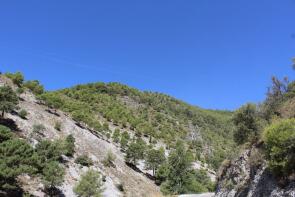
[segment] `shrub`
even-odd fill
[[[45,127],[43,124],[34,124],[33,127],[33,133],[43,133],[41,132],[45,131],[46,128]]]
[[[57,186],[61,185],[63,181],[65,172],[64,168],[57,162],[56,161],[52,161],[50,162],[45,164],[45,165],[42,172],[42,181],[45,186],[46,189],[54,188]]]
[[[20,95],[20,94],[24,93],[24,89],[21,87],[20,87],[16,89],[16,93]]]
[[[278,176],[287,176],[291,173],[295,173],[295,164],[294,166],[295,160],[295,118],[291,119],[283,120],[273,124],[266,128],[263,134],[263,138],[265,142],[266,146],[266,150],[269,166],[273,173]]]
[[[7,140],[12,139],[13,135],[10,129],[4,126],[0,125],[0,143],[1,143]]]
[[[74,191],[78,196],[83,197],[89,197],[91,196],[96,197],[100,197],[102,196],[103,188],[102,188],[103,186],[100,173],[96,171],[92,170],[88,170],[84,175],[82,175],[80,180],[74,188]]]
[[[44,91],[44,87],[40,84],[38,80],[33,80],[31,81],[27,81],[24,83],[24,87],[28,88],[30,90],[35,94],[38,95],[43,93]]]
[[[28,114],[26,110],[24,109],[22,109],[18,114],[22,119],[26,119],[27,114]]]
[[[17,72],[15,73],[5,73],[5,76],[11,79],[13,83],[19,87],[21,87],[23,83],[24,79],[23,75],[21,74],[23,73]]]
[[[67,156],[73,156],[73,155],[75,151],[75,137],[74,139],[73,135],[68,135],[65,140],[64,145],[64,154]]]
[[[114,134],[113,132],[112,138],[115,143],[118,143],[120,139],[120,130],[119,129],[115,129]]]
[[[128,131],[127,133],[126,131],[122,133],[120,142],[122,150],[123,149],[125,149],[128,144],[128,142],[130,138],[129,133],[128,135]]]
[[[36,145],[36,149],[35,149],[40,158],[40,165],[44,166],[45,163],[52,161],[58,161],[60,160],[64,150],[62,143],[60,140],[55,140],[57,141],[52,142],[48,140],[43,140]]]
[[[17,183],[16,178],[20,175],[24,173],[31,175],[37,172],[36,165],[37,162],[36,159],[37,158],[33,148],[24,140],[10,138],[0,143],[0,189],[17,189]],[[1,128],[2,131],[6,132],[9,130]]]
[[[83,166],[89,166],[93,165],[93,161],[90,159],[92,158],[90,158],[86,155],[80,155],[82,156],[78,156],[75,160],[75,163],[79,164]]]
[[[109,150],[104,160],[103,161],[104,166],[108,167],[113,166],[114,166],[114,162],[116,158],[116,154],[115,156],[111,151],[112,150]]]
[[[54,127],[57,131],[61,131],[61,128],[62,126],[61,122],[57,121],[56,120]]]

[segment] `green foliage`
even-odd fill
[[[125,158],[126,162],[130,163],[134,165],[137,165],[138,160],[143,159],[144,159],[145,154],[146,144],[141,138],[138,138],[136,141],[131,143],[128,148],[126,152],[126,154]]]
[[[64,145],[64,153],[67,157],[68,156],[72,157],[75,151],[75,137],[74,139],[73,135],[68,135],[65,140]]]
[[[171,152],[168,159],[168,168],[169,170],[166,182],[162,185],[161,190],[162,188],[163,193],[176,194],[186,193],[190,183],[187,181],[191,181],[190,179],[188,180],[188,178],[190,178],[191,167],[192,163],[192,155],[188,152],[186,148],[182,142],[178,141],[176,145],[176,149]]]
[[[120,130],[119,129],[115,129],[114,134],[113,132],[112,138],[115,143],[118,143],[120,139]]]
[[[27,81],[22,85],[32,91],[34,94],[39,95],[43,93],[44,93],[44,89],[43,84],[42,86],[38,80],[34,80],[30,81]]]
[[[99,172],[93,170],[89,170],[83,175],[82,175],[80,180],[74,188],[74,192],[80,197],[101,197],[102,195],[103,189],[103,185],[101,180],[101,176],[99,173]]]
[[[153,149],[149,149],[151,150],[147,151],[145,162],[146,168],[151,170],[153,171],[153,175],[155,175],[155,173],[159,166],[163,164],[166,160],[165,156],[165,152],[163,148],[158,149],[160,150]]]
[[[126,131],[122,133],[120,142],[122,150],[123,149],[125,149],[128,144],[130,137],[128,133],[128,131],[127,133]]]
[[[194,171],[192,168],[192,163],[193,159],[192,155],[181,141],[177,141],[175,149],[170,154],[168,158],[168,164],[164,164],[157,172],[156,177],[162,178],[162,181],[166,179],[166,181],[161,184],[161,191],[165,194],[178,194],[195,193],[199,193],[204,192],[213,191],[214,185],[210,180],[205,171]],[[160,170],[162,171],[160,175]]]
[[[235,125],[234,136],[236,143],[241,144],[242,144],[250,140],[257,138],[259,130],[258,117],[258,115],[255,104],[247,104],[238,109],[234,114],[233,121]]]
[[[104,166],[109,167],[114,166],[114,162],[116,158],[116,155],[113,154],[111,150],[109,150],[104,160],[103,161]]]
[[[282,121],[275,123],[266,128],[263,134],[263,138],[265,142],[267,155],[268,160],[270,169],[278,176],[287,176],[290,174],[295,172],[295,165],[294,167],[295,161],[295,118],[291,119],[283,120]]]
[[[46,129],[44,125],[42,124],[34,124],[33,127],[33,133],[41,133],[45,131]]]
[[[21,74],[23,73],[17,72],[15,73],[5,73],[5,76],[11,79],[13,83],[19,87],[21,87],[23,83],[24,79],[23,75]]]
[[[273,76],[272,79],[272,83],[271,87],[268,88],[267,97],[263,104],[262,109],[263,114],[265,119],[270,121],[273,117],[274,116],[279,115],[278,108],[279,110],[279,107],[285,99],[284,96],[287,90],[288,83],[288,79],[286,78],[283,80],[282,81],[277,78]]]
[[[16,190],[19,186],[16,180],[17,177],[22,174],[27,174],[33,176],[37,175],[41,175],[42,180],[46,187],[49,188],[57,186],[61,184],[63,180],[64,171],[62,167],[58,164],[58,160],[59,160],[62,153],[62,147],[60,146],[61,142],[59,141],[49,142],[51,141],[43,141],[37,144],[35,149],[24,140],[20,139],[13,135],[11,131],[6,127],[0,125],[0,190]]]
[[[16,89],[16,93],[19,95],[23,93],[24,93],[24,89],[21,87],[19,87]]]
[[[79,164],[83,166],[89,166],[93,165],[93,161],[90,159],[92,158],[90,158],[86,155],[80,155],[82,156],[78,156],[75,160],[75,163]]]
[[[1,133],[6,133],[6,139],[0,143],[0,189],[14,189],[18,186],[16,180],[17,176],[24,173],[33,174],[37,172],[37,168],[35,166],[37,162],[37,156],[35,153],[33,148],[27,143],[23,140],[11,138],[11,136],[7,137],[7,132],[8,130],[2,127]]]
[[[13,138],[13,135],[10,129],[4,126],[0,125],[0,143],[4,142],[5,141]]]
[[[110,129],[109,130],[109,125],[106,123],[104,123],[103,126],[103,130],[105,131],[109,131]]]
[[[163,94],[147,92],[142,92],[124,85],[116,83],[91,83],[93,84],[79,85],[74,87],[53,92],[46,92],[38,97],[42,99],[50,106],[54,106],[70,114],[76,121],[83,122],[101,133],[101,128],[94,126],[99,125],[102,117],[116,125],[129,128],[135,131],[137,136],[145,135],[150,137],[150,143],[154,138],[155,140],[162,139],[168,146],[176,143],[176,139],[186,139],[192,127],[198,127],[203,141],[201,146],[208,146],[212,147],[212,151],[203,156],[207,161],[211,165],[216,168],[234,146],[232,133],[231,112],[225,111],[204,110],[190,105]],[[120,132],[115,131],[112,137],[117,144],[120,140]],[[102,130],[109,130],[104,125]],[[126,141],[124,138],[123,147]]]
[[[196,182],[200,183],[201,189],[199,191],[203,190],[203,192],[208,192],[206,191],[214,192],[215,190],[215,185],[211,180],[207,173],[207,171],[203,170],[196,170],[198,171],[193,171],[193,175],[195,180],[196,180]]]
[[[61,185],[63,181],[65,172],[64,168],[57,162],[55,161],[51,161],[47,163],[44,166],[42,173],[42,181],[45,186],[47,189],[52,188],[54,188]]]
[[[6,112],[10,112],[15,109],[18,103],[18,98],[16,94],[12,89],[11,87],[7,86],[4,86],[0,87],[0,111],[2,112],[1,116],[4,117],[4,113]]]
[[[155,174],[156,184],[160,185],[161,183],[165,182],[168,176],[169,172],[169,167],[167,163],[166,162],[164,163],[157,168],[159,169],[157,169]]]
[[[18,114],[22,119],[26,119],[26,117],[28,113],[25,109],[21,109],[23,110],[20,110]]]
[[[40,158],[40,165],[43,167],[45,163],[47,163],[53,161],[58,161],[61,159],[61,155],[62,155],[64,151],[62,142],[58,140],[52,142],[48,140],[43,140],[36,145],[36,151]]]

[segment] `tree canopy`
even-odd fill
[[[12,89],[11,87],[7,86],[3,86],[1,87],[0,88],[0,106],[1,116],[4,117],[4,113],[7,112],[9,112],[15,109],[18,103],[18,98],[16,94]]]

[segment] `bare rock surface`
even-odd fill
[[[251,156],[257,151],[255,147],[251,147],[253,148],[247,150],[238,158],[232,162],[219,179],[217,187],[217,191],[214,197],[295,197],[295,182],[290,183],[284,187],[280,187],[275,177],[271,174],[267,168],[267,164],[263,160],[259,166],[252,165],[254,164],[250,162],[258,162],[251,160]]]

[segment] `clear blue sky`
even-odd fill
[[[295,56],[295,0],[148,0],[117,0],[87,1],[69,0],[27,1],[2,0],[0,4],[0,70],[8,72],[22,71],[28,79],[38,79],[50,90],[67,87],[80,83],[100,81],[106,82],[113,81],[120,82],[144,90],[163,92],[195,105],[207,108],[228,109],[235,109],[247,101],[257,102],[263,100],[272,75],[281,77],[287,75],[294,78],[295,73],[291,68],[291,58]]]

